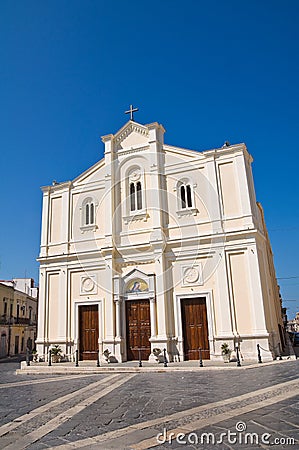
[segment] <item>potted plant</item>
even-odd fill
[[[51,347],[51,353],[52,361],[53,363],[57,363],[61,361],[62,355],[62,350],[60,346],[58,345],[53,345],[55,346]]]
[[[228,344],[227,343],[223,343],[221,346],[221,351],[224,362],[229,362],[231,351]]]

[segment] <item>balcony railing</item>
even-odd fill
[[[1,317],[0,315],[0,325],[32,325],[30,326],[36,325],[36,321],[33,320],[28,318],[20,317],[11,317],[6,315],[2,315]]]

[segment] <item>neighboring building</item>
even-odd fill
[[[244,359],[257,358],[257,343],[263,348],[263,359],[270,359],[280,351],[282,322],[279,294],[274,270],[272,254],[261,205],[256,203],[251,166],[252,159],[244,144],[231,145],[227,143],[221,148],[198,152],[164,144],[164,127],[156,123],[142,125],[130,120],[114,135],[104,135],[105,157],[71,182],[57,183],[43,188],[42,231],[40,257],[40,293],[37,350],[40,355],[46,355],[51,345],[58,343],[69,356],[78,348],[81,359],[96,359],[98,349],[101,356],[107,348],[118,362],[140,358],[154,360],[153,349],[166,349],[169,360],[198,359],[201,347],[203,359],[221,359],[221,344],[227,342],[232,350],[238,344]]]
[[[37,316],[38,288],[34,287],[34,283],[33,279],[14,279],[10,281],[0,280],[0,334],[1,338],[0,347],[0,357],[11,356],[25,353],[27,346],[31,351],[35,344],[37,325]]]
[[[287,331],[292,332],[299,332],[299,312],[297,312],[295,318],[293,320],[289,320],[287,324]]]

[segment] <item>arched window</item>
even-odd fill
[[[94,225],[95,218],[94,211],[94,203],[91,201],[85,204],[85,221],[84,225]]]
[[[123,183],[121,188],[125,195],[125,199],[122,210],[124,223],[127,224],[133,221],[147,220],[148,216],[146,209],[146,180],[144,170],[141,166],[134,164],[126,169],[124,173]]]
[[[96,209],[96,205],[94,199],[90,197],[86,197],[88,198],[85,198],[82,204],[81,211],[81,227],[82,229],[92,227],[96,226],[95,225],[96,217],[95,213]]]
[[[130,207],[131,211],[135,211],[136,208],[135,207],[136,202],[135,201],[135,183],[131,183],[130,186]]]
[[[85,206],[85,225],[88,225],[89,223],[89,216],[90,214],[89,215],[90,206],[88,202]]]
[[[142,210],[142,186],[140,181],[136,182],[131,182],[130,185],[130,208],[131,212],[139,210]]]
[[[187,208],[191,208],[193,207],[192,196],[192,192],[190,184],[184,184],[186,183],[180,185],[180,194],[181,208],[183,209]]]
[[[90,203],[90,224],[94,224],[95,222],[94,207],[94,203],[92,203],[94,202]]]
[[[136,186],[137,190],[137,209],[140,210],[142,209],[142,198],[141,183],[142,182],[138,181]]]

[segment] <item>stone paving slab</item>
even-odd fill
[[[48,444],[48,439],[63,438],[70,442],[75,442],[82,439],[91,438],[132,426],[145,423],[145,421],[155,419],[158,424],[163,424],[164,415],[180,412],[184,415],[186,410],[202,405],[203,410],[200,417],[205,417],[210,409],[211,399],[216,399],[221,402],[212,413],[217,414],[230,409],[231,405],[225,408],[223,402],[233,397],[236,406],[240,406],[240,395],[253,391],[244,404],[250,403],[256,389],[268,387],[271,376],[271,372],[275,369],[276,378],[280,378],[278,373],[282,371],[283,366],[265,367],[264,377],[257,383],[254,375],[247,377],[241,382],[239,372],[234,372],[230,375],[225,377],[225,382],[218,371],[206,378],[202,372],[200,377],[195,376],[194,372],[185,372],[181,378],[174,372],[168,374],[143,374],[131,380],[122,387],[121,394],[117,396],[109,395],[101,401],[93,404],[88,410],[89,423],[86,423],[86,412],[82,412],[52,432],[41,441]],[[293,379],[296,379],[296,363],[289,375],[289,379],[292,373]],[[268,397],[259,397],[258,402],[273,395],[269,393]],[[177,422],[170,422],[170,426],[178,426]],[[98,448],[106,448],[102,444],[98,443]],[[180,384],[182,380],[186,383],[185,388]],[[237,396],[235,387],[240,384]],[[184,424],[186,419],[182,419],[179,423]],[[192,421],[196,416],[192,412]],[[121,436],[117,441],[122,440]],[[281,387],[277,389],[281,392]]]
[[[79,412],[69,415],[67,411],[76,403],[79,405],[97,392],[92,390],[92,383],[114,376],[120,379],[126,375],[112,371],[96,374],[83,373],[80,378],[67,373],[51,377],[40,375],[16,375],[10,371],[11,378],[6,387],[4,383],[0,385],[1,401],[4,393],[3,413],[11,408],[12,416],[3,416],[3,423],[18,417],[18,409],[22,412],[31,411],[43,404],[49,408],[54,399],[60,400],[65,395],[70,394],[69,400],[51,411],[46,411],[39,416],[19,426],[18,438],[25,437],[35,429],[63,413],[67,413],[67,420],[63,423],[56,421],[55,428],[45,430],[46,434],[40,436],[36,442],[31,442],[27,450],[40,450],[61,446],[68,448],[70,443],[80,449],[80,440],[89,439],[87,448],[100,450],[117,449],[121,450],[133,448],[134,442],[144,440],[161,432],[165,416],[177,413],[187,416],[192,408],[202,407],[205,411],[211,410],[212,402],[220,402],[213,413],[217,420],[231,408],[223,409],[225,401],[233,400],[230,406],[237,408],[248,405],[257,390],[271,388],[283,390],[287,382],[298,379],[298,361],[284,362],[276,361],[257,365],[246,366],[246,371],[239,368],[232,370],[217,370],[195,367],[191,370],[177,371],[150,372],[142,371],[112,392],[87,405]],[[266,397],[262,396],[256,402],[256,410],[242,415],[253,427],[268,429],[274,423],[280,433],[290,433],[298,428],[297,421],[292,420],[293,416],[298,415],[299,403],[288,401],[280,403],[285,409],[280,408],[281,422],[279,420],[279,415],[275,416],[278,406],[274,403],[268,406],[261,412]],[[219,433],[223,430],[222,424],[229,423],[232,430],[236,423],[235,417],[207,426]],[[107,433],[116,433],[113,439],[95,443],[94,439]],[[189,423],[182,421],[168,423],[174,427],[187,427]],[[154,425],[144,429],[138,429],[139,425],[154,420]],[[88,386],[89,382],[91,387],[82,398],[79,390]],[[241,404],[239,400],[243,394],[247,394],[247,400]],[[125,427],[133,427],[133,434],[127,433]],[[193,414],[189,420],[203,420]],[[229,448],[236,450],[236,446],[230,447],[223,445],[222,450]],[[4,442],[0,439],[0,449],[4,448]],[[4,380],[9,380],[8,376],[4,372]],[[178,448],[194,448],[179,445]],[[32,384],[28,386],[28,380],[32,380]],[[16,383],[17,378],[22,381]],[[125,434],[119,435],[124,430]]]

